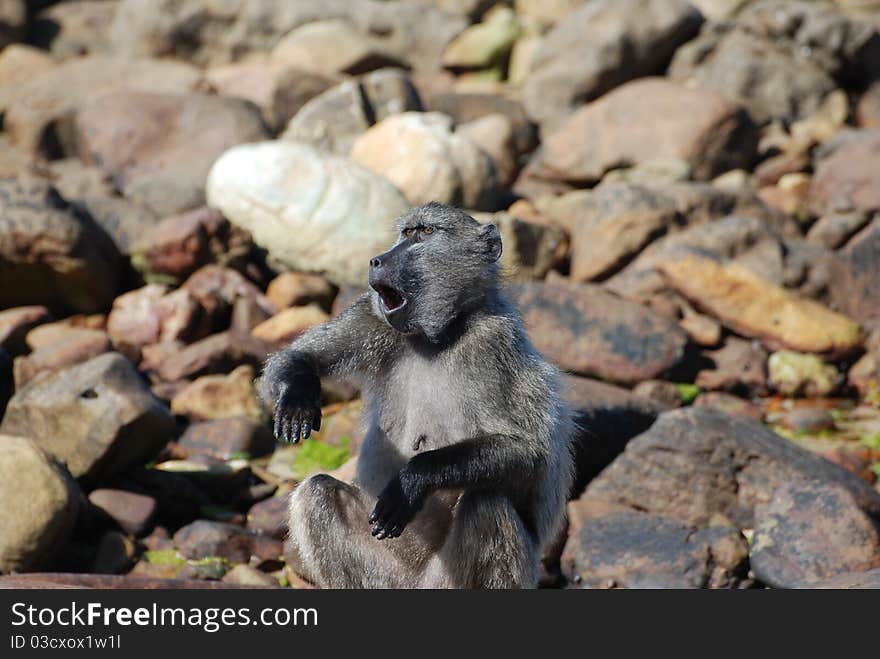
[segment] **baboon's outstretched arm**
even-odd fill
[[[535,444],[514,436],[500,435],[486,435],[420,454],[412,458],[396,477],[392,479],[380,494],[369,521],[374,524],[372,534],[380,539],[399,536],[430,493],[438,489],[461,488],[483,489],[505,492],[521,486],[533,477],[545,458],[535,450]]]
[[[320,430],[321,416],[320,407],[321,377],[329,375],[344,378],[359,374],[377,373],[395,344],[395,335],[370,311],[371,297],[366,293],[341,314],[330,321],[307,331],[287,348],[272,354],[266,362],[262,376],[258,384],[258,394],[265,405],[274,405],[275,435],[277,439],[292,442],[309,437],[312,429]]]

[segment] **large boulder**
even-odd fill
[[[692,407],[664,412],[649,430],[629,442],[624,452],[587,487],[585,497],[698,525],[707,524],[715,514],[723,515],[740,528],[754,528],[755,508],[770,501],[778,488],[796,481],[815,481],[838,485],[849,491],[863,511],[874,516],[880,514],[880,495],[856,475],[799,447],[776,434],[758,422],[744,417],[735,417],[708,407]]]
[[[3,502],[0,514],[0,573],[26,571],[45,566],[64,546],[75,523],[82,495],[68,472],[30,439],[0,434],[0,492]]]
[[[43,449],[65,463],[73,476],[89,482],[120,472],[137,464],[152,459],[175,433],[174,421],[168,409],[153,395],[133,366],[120,353],[107,353],[67,369],[37,377],[17,392],[10,401],[0,429],[3,433],[24,435],[32,438]]]
[[[65,200],[46,180],[36,178],[0,179],[0,271],[5,279],[15,284],[0,286],[0,308],[24,305],[42,304],[59,309],[80,312],[98,312],[108,307],[116,291],[119,266],[119,254],[113,243],[87,212]]]
[[[599,286],[570,284],[565,282],[532,282],[511,286],[511,293],[521,312],[530,337],[540,352],[566,370],[615,382],[630,384],[659,376],[677,363],[683,355],[687,337],[673,321],[638,304],[617,297]]]
[[[593,100],[615,87],[635,78],[663,73],[676,48],[696,35],[702,22],[701,14],[688,3],[681,0],[654,2],[650,0],[599,0],[583,4],[555,26],[543,39],[531,62],[531,72],[523,89],[523,102],[530,116],[545,129],[551,126],[582,104]]]
[[[366,280],[369,259],[387,248],[393,238],[392,221],[408,208],[407,202],[395,187],[385,179],[345,159],[323,153],[310,146],[289,142],[266,142],[235,147],[220,157],[211,170],[207,185],[208,204],[220,210],[231,222],[249,230],[255,242],[266,249],[271,257],[290,269],[322,272],[334,283],[363,284]]]
[[[453,131],[453,120],[444,114],[407,112],[387,118],[368,130],[356,140],[352,147],[350,156],[353,161],[391,181],[414,206],[434,200],[460,207],[491,211],[498,201],[498,190],[495,169],[491,158],[471,140]]]
[[[718,526],[701,529],[659,516],[632,511],[620,511],[586,521],[567,542],[561,559],[563,572],[571,584],[579,587],[606,588],[734,588],[744,581],[748,568],[748,548],[744,538],[733,528]]]
[[[75,150],[68,120],[78,108],[98,95],[115,91],[128,91],[164,94],[184,93],[196,89],[203,75],[191,66],[178,62],[143,59],[128,59],[90,56],[71,59],[45,72],[31,77],[21,83],[0,88],[0,111],[4,111],[4,128],[13,144],[32,155],[57,156],[57,150],[72,154]]]
[[[76,114],[74,123],[79,154],[85,163],[98,165],[114,180],[124,195],[162,215],[184,211],[204,204],[204,186],[210,166],[225,151],[236,144],[261,140],[268,136],[259,113],[253,105],[239,99],[196,94],[175,95],[129,92],[101,95],[83,105]]]
[[[546,135],[540,151],[526,171],[539,178],[579,183],[597,182],[611,169],[658,159],[679,159],[689,163],[694,179],[705,180],[731,169],[749,166],[754,158],[757,144],[757,129],[740,107],[714,92],[689,88],[662,78],[644,78],[626,84],[577,110]]]
[[[851,493],[839,486],[798,482],[780,488],[774,494],[770,502],[757,507],[754,534],[751,542],[750,562],[753,573],[764,583],[775,588],[787,588],[814,583],[850,572],[860,572],[880,567],[880,523],[861,510]]]

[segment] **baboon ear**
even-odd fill
[[[480,232],[485,244],[487,259],[490,263],[498,260],[502,253],[502,241],[500,233],[496,225],[492,224],[486,224],[481,227]]]

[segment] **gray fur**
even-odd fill
[[[287,554],[295,570],[321,587],[536,587],[540,556],[559,531],[572,478],[571,442],[574,430],[571,412],[560,396],[560,374],[539,355],[525,335],[519,315],[499,291],[497,265],[501,241],[494,227],[487,228],[460,211],[436,203],[414,209],[399,219],[399,229],[433,226],[433,234],[407,243],[393,254],[399,266],[390,277],[406,294],[405,315],[387,320],[381,297],[371,290],[335,319],[308,332],[268,360],[259,388],[263,401],[276,404],[276,416],[295,416],[294,427],[306,422],[318,428],[321,415],[315,413],[312,387],[296,385],[312,368],[317,374],[354,379],[362,388],[367,432],[359,454],[355,482],[348,485],[326,475],[310,477],[291,495]],[[431,490],[401,535],[380,540],[370,534],[369,513],[396,477],[406,486],[412,458],[444,454],[437,449],[468,444],[472,438],[483,438],[471,454],[466,473],[482,484],[485,476],[498,487],[462,487]],[[502,472],[507,464],[529,467],[506,478]],[[275,425],[284,432],[288,418]]]

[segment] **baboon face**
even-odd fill
[[[497,228],[492,224],[482,225],[464,212],[438,203],[432,203],[411,210],[398,219],[399,236],[391,250],[370,259],[369,284],[375,293],[374,311],[397,331],[409,335],[421,334],[435,343],[454,319],[480,302],[488,289],[496,285],[498,260],[501,254],[501,239]]]

